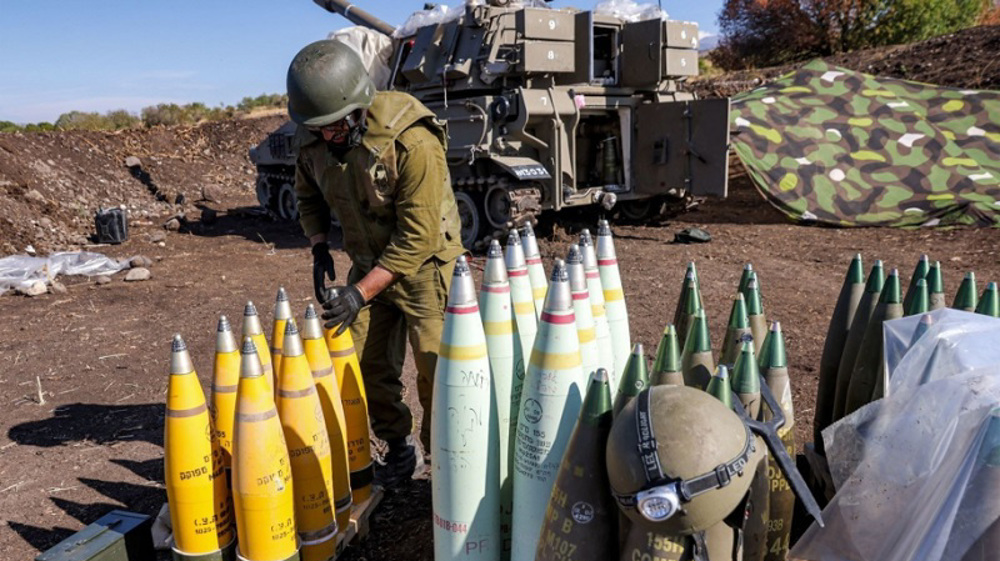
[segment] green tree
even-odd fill
[[[10,121],[0,121],[0,133],[7,132],[17,132],[23,129],[20,126]]]

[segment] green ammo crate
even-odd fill
[[[36,557],[34,561],[154,561],[156,557],[153,546],[151,532],[152,520],[151,516],[120,510],[114,510]]]

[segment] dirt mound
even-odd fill
[[[100,207],[125,206],[133,223],[155,222],[176,213],[193,211],[205,187],[219,195],[253,193],[255,171],[247,158],[247,150],[284,121],[282,116],[273,116],[208,123],[193,127],[177,127],[105,132],[0,133],[0,208],[5,209],[0,218],[0,255],[22,252],[30,244],[40,253],[77,248],[88,243],[87,237],[93,233],[93,214]],[[124,163],[128,157],[138,158],[150,181],[144,182]]]
[[[1000,89],[1000,61],[996,58],[1000,50],[1000,25],[976,27],[911,44],[869,49],[827,57],[823,60],[832,64],[878,76],[890,77],[959,88],[980,89]],[[731,96],[756,87],[767,81],[797,69],[802,63],[768,68],[734,72],[694,80],[688,83],[701,97],[716,97]]]

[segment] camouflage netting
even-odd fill
[[[764,197],[792,219],[841,226],[871,226],[1000,225],[1000,92],[960,90],[895,79],[882,79],[830,65],[818,59],[770,84],[733,98],[734,147]]]

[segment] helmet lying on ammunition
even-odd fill
[[[366,109],[372,105],[376,90],[360,56],[349,46],[337,40],[322,40],[311,43],[299,51],[291,63],[287,75],[288,112],[291,119],[299,125],[311,127],[322,127],[343,119],[357,109]]]
[[[727,517],[738,505],[749,489],[755,468],[764,456],[763,446],[755,445],[755,438],[737,414],[714,397],[698,389],[681,386],[654,386],[642,392],[627,405],[615,419],[607,444],[607,467],[609,480],[620,509],[635,522],[655,524],[660,531],[670,535],[687,535],[702,531]]]

